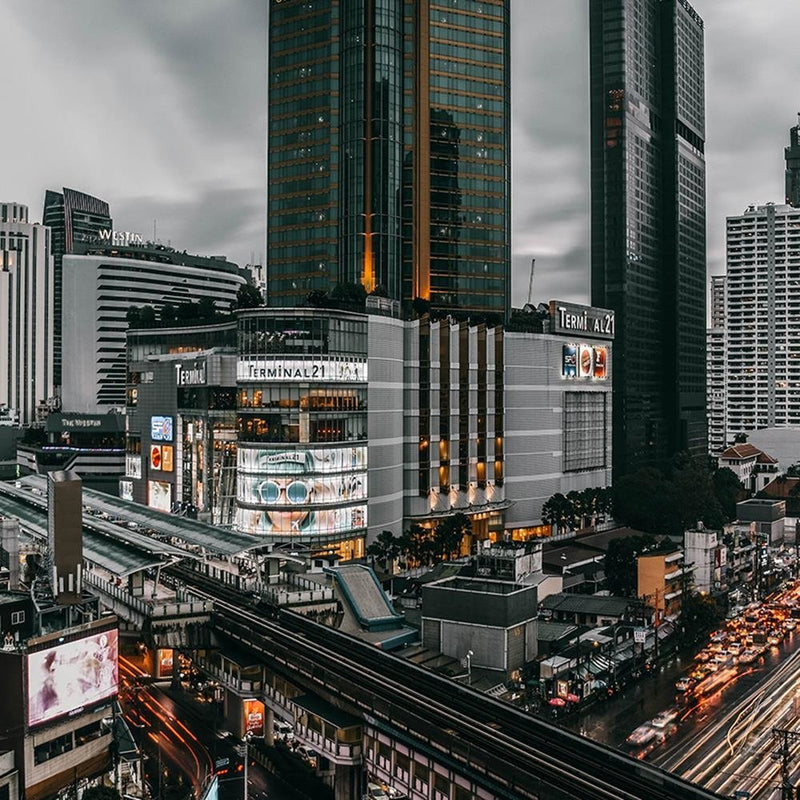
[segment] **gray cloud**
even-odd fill
[[[119,226],[150,233],[154,216],[159,219],[159,237],[183,249],[224,254],[242,263],[263,251],[266,60],[266,0],[81,0],[29,0],[4,8],[0,39],[5,64],[15,65],[0,84],[0,102],[6,122],[0,129],[0,197],[28,203],[38,219],[45,187],[75,186],[108,199]],[[513,297],[516,304],[526,300],[530,257],[537,256],[536,300],[553,295],[580,300],[589,299],[588,19],[586,0],[512,0],[513,77]],[[749,0],[694,0],[694,5],[706,21],[709,268],[714,274],[724,268],[724,218],[751,203],[783,200],[782,149],[800,103],[796,43],[800,22],[800,5],[794,0],[771,0],[768,9]]]

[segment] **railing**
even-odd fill
[[[212,601],[198,600],[193,601],[153,604],[151,615],[155,617],[190,616],[208,615],[213,611],[214,605]]]
[[[275,605],[283,606],[319,602],[333,602],[334,598],[333,589],[298,575],[288,574],[285,582],[296,588],[280,586],[259,586],[258,591],[267,601]]]
[[[138,612],[144,616],[150,616],[152,613],[152,606],[144,600],[134,596],[124,589],[106,580],[89,570],[84,571],[84,580],[90,585],[107,595],[114,598],[124,605]]]
[[[306,727],[296,720],[295,725],[295,737],[301,741],[311,746],[330,759],[337,763],[346,763],[357,764],[361,762],[362,756],[362,747],[361,742],[345,743],[330,739],[321,734]]]
[[[263,681],[243,679],[235,676],[216,665],[210,663],[204,660],[198,659],[198,662],[204,672],[212,676],[227,687],[235,691],[243,693],[261,693],[263,686]]]

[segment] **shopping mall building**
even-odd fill
[[[120,484],[120,495],[159,509],[198,516],[277,543],[291,541],[317,548],[337,548],[344,557],[362,556],[366,544],[386,529],[400,535],[413,522],[429,524],[460,511],[470,518],[476,539],[543,535],[542,504],[555,493],[609,485],[611,461],[611,407],[613,316],[609,311],[555,302],[531,311],[529,329],[517,331],[425,316],[408,322],[383,313],[361,313],[313,308],[241,310],[233,321],[215,325],[129,331],[128,337],[127,438],[126,473]]]

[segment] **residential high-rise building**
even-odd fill
[[[111,230],[113,225],[108,204],[100,199],[69,188],[63,188],[62,193],[46,190],[43,214],[43,224],[51,228],[54,272],[54,382],[57,387],[62,386],[62,280],[63,258],[65,254],[74,252],[74,245],[79,242],[93,242],[98,240],[101,230]]]
[[[786,188],[786,203],[795,207],[800,207],[800,114],[799,112],[797,124],[790,129],[790,144],[785,150],[785,154],[786,168],[785,172]]]
[[[381,285],[393,300],[427,299],[433,306],[505,314],[510,302],[510,111],[509,0],[491,0],[446,8],[429,0],[364,0],[342,3],[337,0],[271,0],[269,24],[268,209],[268,303],[274,306],[296,306],[313,290],[328,290],[340,283],[362,283],[368,292]]]
[[[785,205],[767,204],[763,206],[751,206],[741,215],[727,218],[727,264],[725,314],[725,445],[732,443],[736,434],[766,428],[800,426],[800,308],[797,297],[797,287],[800,283],[800,209]]]
[[[645,466],[663,464],[677,451],[705,452],[707,447],[705,357],[706,302],[704,24],[687,0],[592,0],[590,7],[590,49],[592,229],[592,304],[616,311],[616,370],[614,392],[614,475],[619,476]]]
[[[726,278],[722,274],[711,278],[711,326],[707,332],[707,404],[708,426],[708,448],[710,454],[718,454],[726,448],[725,422],[726,396],[725,385],[726,354],[725,301]]]
[[[53,265],[50,230],[43,225],[28,223],[28,206],[16,203],[0,203],[0,405],[14,411],[12,418],[24,425],[35,421],[37,405],[45,403],[53,394]]]

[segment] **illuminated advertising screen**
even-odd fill
[[[148,483],[148,507],[161,511],[169,512],[172,504],[172,485],[166,482],[149,480]]]
[[[173,673],[174,663],[174,651],[171,649],[159,649],[157,652],[157,674],[159,678],[171,677]]]
[[[173,461],[174,453],[172,445],[163,445],[161,448],[161,469],[166,472],[173,472]]]
[[[252,449],[239,446],[237,454],[237,472],[265,476],[295,474],[325,474],[367,470],[367,447],[363,446],[323,449],[297,449],[293,450],[261,449]]]
[[[583,344],[565,344],[562,349],[562,377],[570,378],[606,380],[608,376],[608,348],[604,346],[594,346]]]
[[[367,472],[362,473],[344,473],[340,475],[305,476],[301,475],[275,476],[266,477],[247,475],[239,475],[237,482],[237,498],[240,502],[252,505],[281,506],[313,505],[350,503],[367,500]]]
[[[245,732],[253,736],[260,737],[264,737],[264,703],[255,699],[247,699],[243,701],[244,723]]]
[[[151,416],[151,440],[158,441],[172,442],[173,438],[173,418],[170,416]]]
[[[363,505],[326,509],[316,509],[308,506],[296,509],[258,509],[236,508],[236,526],[238,530],[245,533],[290,536],[306,536],[340,534],[358,531],[367,526],[367,505]]]
[[[28,725],[32,727],[58,718],[99,703],[115,695],[118,690],[118,634],[116,628],[31,653],[27,657],[27,691]]]
[[[133,501],[133,482],[128,480],[120,480],[119,485],[119,491],[121,499],[129,501]]]
[[[161,446],[157,445],[152,445],[150,449],[150,466],[151,470],[161,470]]]

